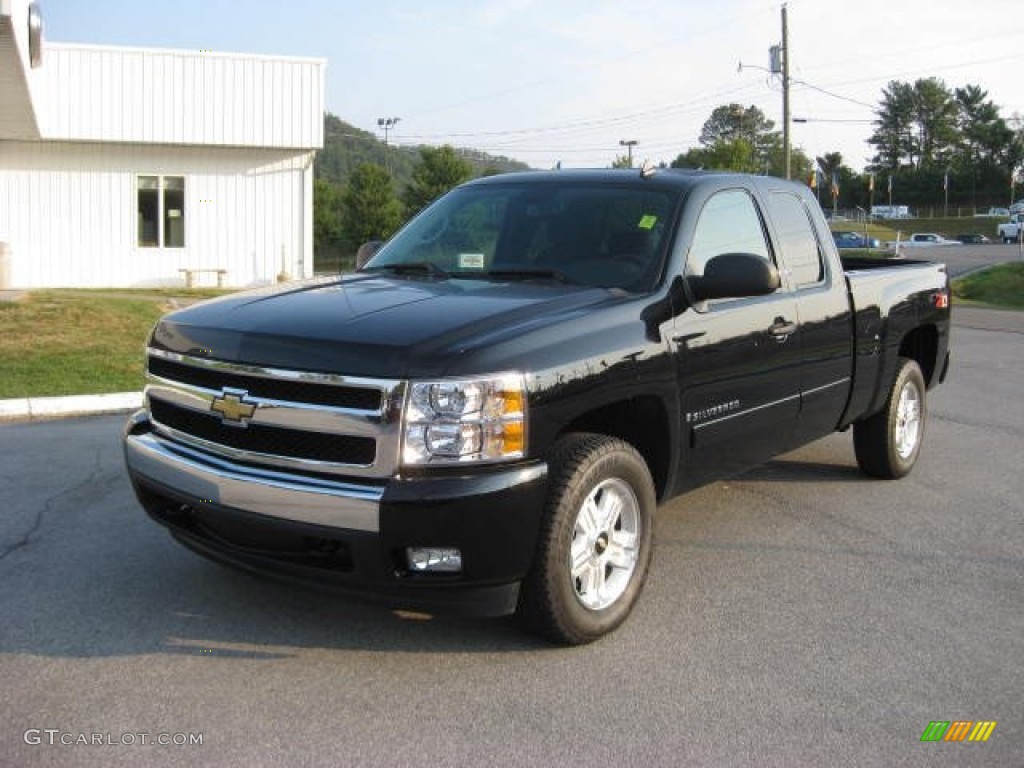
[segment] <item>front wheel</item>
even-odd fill
[[[875,415],[854,424],[853,436],[857,462],[862,471],[869,475],[885,479],[894,479],[907,475],[916,463],[922,443],[927,413],[926,402],[926,386],[919,366],[915,360],[900,358],[900,365],[883,410]]]
[[[519,614],[532,629],[557,643],[576,644],[588,643],[617,628],[629,615],[642,589],[651,559],[653,516],[656,500],[655,488],[645,461],[631,445],[619,439],[601,435],[580,433],[566,436],[556,444],[549,460],[549,490],[532,569],[524,584]]]

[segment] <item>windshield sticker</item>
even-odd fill
[[[641,229],[650,230],[654,227],[657,221],[657,216],[650,214],[645,214],[640,220],[637,226]]]
[[[485,266],[485,256],[481,253],[463,253],[458,256],[459,269],[483,269]]]

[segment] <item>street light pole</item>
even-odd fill
[[[637,140],[632,139],[630,140],[619,140],[619,145],[627,147],[627,151],[628,167],[631,168],[633,167],[632,162],[632,150],[635,145],[637,145]]]
[[[949,179],[949,168],[947,167],[945,171],[943,179],[944,201],[944,217],[948,217]]]
[[[390,167],[388,151],[388,135],[390,130],[394,128],[396,124],[400,121],[401,117],[391,117],[387,118],[378,118],[377,123],[379,128],[382,128],[384,133],[385,155],[385,163],[387,171],[390,175]]]

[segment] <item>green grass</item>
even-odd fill
[[[217,295],[217,291],[174,289],[165,290],[114,291],[64,290],[32,291],[18,302],[0,302],[0,400],[5,398],[91,394],[139,390],[142,385],[144,348],[149,332],[157,320],[171,308],[170,297],[202,298]]]
[[[953,294],[956,299],[978,305],[1018,309],[1024,309],[1024,263],[1017,262],[997,265],[954,280],[952,284]]]
[[[905,240],[914,232],[935,232],[953,240],[959,234],[982,234],[994,240],[998,224],[1005,223],[1006,219],[987,217],[941,217],[935,218],[901,219],[875,219],[870,222],[867,229],[868,235],[884,242],[896,240],[897,231],[902,233],[901,239]],[[864,223],[851,220],[830,222],[830,226],[833,231],[854,231],[858,233],[864,233]]]

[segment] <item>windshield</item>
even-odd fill
[[[608,184],[532,184],[527,182],[460,188],[446,195],[413,220],[368,262],[364,271],[391,271],[488,279],[552,279],[581,285],[639,291],[650,291],[659,281],[677,194],[671,192]]]

